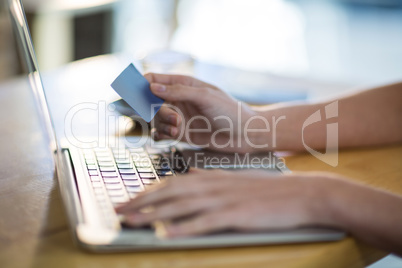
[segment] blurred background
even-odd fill
[[[173,50],[195,58],[194,75],[213,82],[240,99],[255,103],[267,103],[327,96],[358,86],[369,86],[402,80],[402,0],[23,0],[40,67],[45,74],[74,61],[105,54],[115,54],[133,61],[137,61],[158,51]],[[20,74],[21,68],[7,22],[0,13],[0,82]],[[391,256],[369,267],[401,267],[401,260]],[[317,81],[310,84],[305,81]]]
[[[272,102],[293,99],[302,99],[309,96],[309,88],[293,86],[264,88],[270,82],[261,77],[266,74],[292,78],[306,79],[350,86],[380,84],[402,79],[402,0],[216,0],[23,0],[30,26],[40,66],[43,71],[52,70],[69,62],[102,54],[117,53],[139,59],[150,53],[167,49],[190,54],[199,62],[215,66],[250,71],[251,77],[226,84],[216,79],[211,80],[241,98],[248,99],[240,93],[248,86],[235,87],[239,84],[247,83],[256,95],[271,91],[263,102]],[[7,38],[0,37],[1,76],[7,77],[18,71],[18,66],[14,66],[13,55],[7,54]],[[229,80],[235,77],[220,76],[220,80]],[[330,94],[332,89],[328,87],[325,95]]]

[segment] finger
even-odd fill
[[[235,223],[238,216],[237,211],[227,208],[227,210],[222,210],[222,209],[211,211],[206,213],[202,213],[191,218],[178,223],[172,224],[166,227],[166,237],[182,237],[198,235],[210,233],[215,231],[219,231],[235,227]]]
[[[209,95],[210,88],[206,87],[194,87],[180,84],[168,85],[164,85],[157,83],[151,83],[151,91],[157,96],[167,101],[183,101],[202,102],[206,99],[204,98]]]
[[[190,193],[194,189],[188,189],[188,191],[184,191],[184,187],[179,187],[181,186],[176,184],[183,179],[176,177],[167,182],[159,184],[152,188],[139,194],[133,199],[129,202],[123,205],[116,208],[116,212],[119,213],[124,214],[129,212],[133,212],[143,207],[156,204],[162,201],[169,199],[173,197],[179,197],[186,194],[186,193]]]
[[[167,140],[172,139],[172,137],[165,134],[161,133],[155,129],[153,131],[152,129],[151,135],[152,139],[154,139],[156,141]]]
[[[211,87],[215,88],[215,87],[209,84],[197,79],[190,76],[180,75],[172,75],[162,74],[152,73],[148,73],[143,76],[148,80],[149,83],[156,83],[168,85],[179,84],[196,87],[205,86]]]
[[[140,193],[133,199],[129,202],[117,208],[116,207],[116,212],[122,214],[137,210],[143,207],[154,205],[172,198],[179,198],[190,195],[192,196],[199,195],[206,195],[210,192],[218,192],[226,189],[226,187],[230,182],[230,178],[228,181],[224,180],[217,180],[217,181],[208,179],[209,176],[205,173],[199,174],[189,174],[176,177],[165,183],[156,186],[144,192]]]
[[[230,192],[225,192],[221,193],[210,193],[206,195],[200,195],[182,196],[184,197],[168,200],[154,205],[153,210],[147,213],[142,213],[138,211],[130,212],[125,215],[126,221],[131,226],[148,224],[157,220],[174,220],[178,218],[191,216],[202,211],[213,210],[219,209],[224,206],[231,206],[237,203],[244,203],[246,196],[239,198],[237,195]]]
[[[148,80],[149,83],[159,83],[168,85],[175,84],[193,85],[192,80],[194,79],[188,76],[180,75],[179,75],[157,74],[159,73],[148,73],[143,76]]]
[[[190,199],[185,198],[171,201],[167,203],[163,203],[155,207],[151,212],[145,213],[136,212],[127,214],[125,216],[125,223],[131,226],[139,226],[148,224],[158,220],[173,220],[180,217],[186,216],[193,215],[202,211],[215,208],[219,206],[222,201],[219,197],[202,196],[198,196]]]
[[[162,137],[160,135],[162,134],[168,137],[169,138],[173,138],[177,136],[179,132],[179,129],[176,127],[170,124],[160,123],[158,123],[157,126],[155,126],[159,136],[158,137],[158,138]]]
[[[175,111],[174,110],[163,105],[159,111],[158,112],[155,118],[157,121],[158,122],[162,122],[170,124],[177,127],[178,126],[179,126],[181,122],[181,118],[179,114]]]

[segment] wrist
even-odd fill
[[[247,107],[245,113],[247,116],[243,117],[242,128],[240,134],[242,137],[243,144],[242,149],[245,153],[249,153],[267,151],[271,150],[272,130],[270,119],[267,115],[261,112],[250,107]]]
[[[344,224],[341,216],[338,212],[342,211],[343,203],[346,201],[344,185],[343,181],[331,174],[318,174],[318,176],[314,176],[309,175],[309,183],[305,190],[307,196],[306,201],[308,220],[310,223],[321,226],[344,229]]]

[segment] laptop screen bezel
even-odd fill
[[[52,118],[50,112],[40,73],[38,64],[34,49],[33,44],[24,9],[21,0],[6,0],[5,3],[12,26],[12,29],[18,49],[18,53],[20,56],[21,62],[26,68],[28,73],[27,77],[30,85],[31,91],[34,97],[37,110],[41,124],[45,131],[50,148],[53,153],[59,152],[59,148]]]

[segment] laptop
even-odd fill
[[[87,144],[73,144],[66,140],[61,140],[55,130],[46,97],[23,8],[20,0],[3,0],[5,12],[9,17],[19,51],[20,58],[28,71],[28,78],[43,127],[49,139],[49,147],[54,157],[60,189],[74,239],[82,248],[98,252],[180,249],[226,247],[288,243],[331,241],[342,239],[345,235],[342,231],[316,228],[307,228],[270,232],[249,233],[229,231],[194,237],[171,239],[162,239],[157,236],[154,226],[132,229],[123,226],[114,210],[115,206],[128,201],[146,188],[184,172],[195,166],[208,169],[221,168],[232,170],[256,168],[268,173],[283,173],[290,172],[284,163],[271,152],[260,155],[232,155],[206,151],[181,143],[169,144],[165,143],[159,144],[144,136],[122,137],[110,140],[99,147],[94,147]],[[205,159],[225,158],[225,165],[216,165],[216,159],[213,163],[203,162],[201,167],[198,161],[193,160],[201,155]],[[261,164],[257,167],[244,164],[248,157],[261,158]]]

